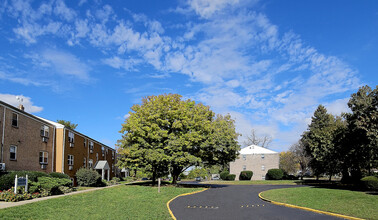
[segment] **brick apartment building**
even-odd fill
[[[40,171],[48,173],[53,172],[65,173],[75,180],[75,175],[77,170],[82,167],[87,167],[97,169],[104,179],[110,179],[115,176],[116,172],[115,164],[116,162],[116,151],[109,147],[83,134],[68,128],[61,124],[44,119],[25,112],[22,105],[18,109],[4,102],[0,101],[0,139],[1,143],[0,160],[0,168],[4,170],[19,170]]]
[[[266,174],[269,169],[274,169],[279,168],[279,153],[265,148],[254,145],[252,145],[239,150],[239,158],[234,161],[230,163],[230,174],[235,174],[238,181],[239,177],[241,171],[249,170],[253,172],[252,180],[264,180]]]

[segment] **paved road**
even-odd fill
[[[290,220],[297,219],[304,219],[308,220],[313,219],[320,219],[324,220],[333,219],[341,219],[335,217],[302,210],[275,205],[261,200],[258,196],[260,192],[271,189],[294,187],[298,186],[284,186],[262,185],[238,186],[234,185],[232,186],[214,186],[217,188],[211,188],[203,192],[191,195],[179,197],[174,200],[170,203],[170,207],[174,215],[178,220],[195,219],[204,219],[208,220],[213,219],[219,220],[240,219],[251,219],[255,220],[262,219],[286,219]]]

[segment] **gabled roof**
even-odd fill
[[[109,170],[110,168],[108,162],[105,160],[101,160],[99,161],[95,164],[94,169],[100,169]]]
[[[251,145],[249,146],[248,146],[244,148],[243,148],[238,152],[243,155],[246,154],[274,154],[279,153],[256,145]]]

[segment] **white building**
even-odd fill
[[[252,180],[264,180],[266,174],[269,169],[275,169],[279,168],[279,153],[259,146],[253,145],[244,148],[239,151],[239,158],[234,161],[230,163],[230,174],[236,174],[236,180],[239,180],[240,171],[244,171],[248,170],[253,172]]]

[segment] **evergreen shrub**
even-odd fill
[[[229,172],[228,171],[224,171],[220,173],[220,177],[222,180],[226,180],[226,179],[229,174]]]
[[[80,168],[76,173],[77,182],[79,186],[94,186],[101,185],[102,183],[101,179],[101,175],[96,171],[92,169],[84,168]]]
[[[269,169],[266,175],[266,179],[269,180],[281,180],[283,177],[284,173],[282,169]]]
[[[228,176],[227,174],[226,180],[230,181],[234,181],[236,177],[236,175],[234,174],[229,174]]]
[[[253,172],[251,171],[241,171],[240,175],[239,176],[239,180],[251,180],[252,176],[253,176]]]
[[[363,182],[364,187],[370,190],[378,190],[378,178],[374,176],[368,176],[361,179],[362,184]]]

